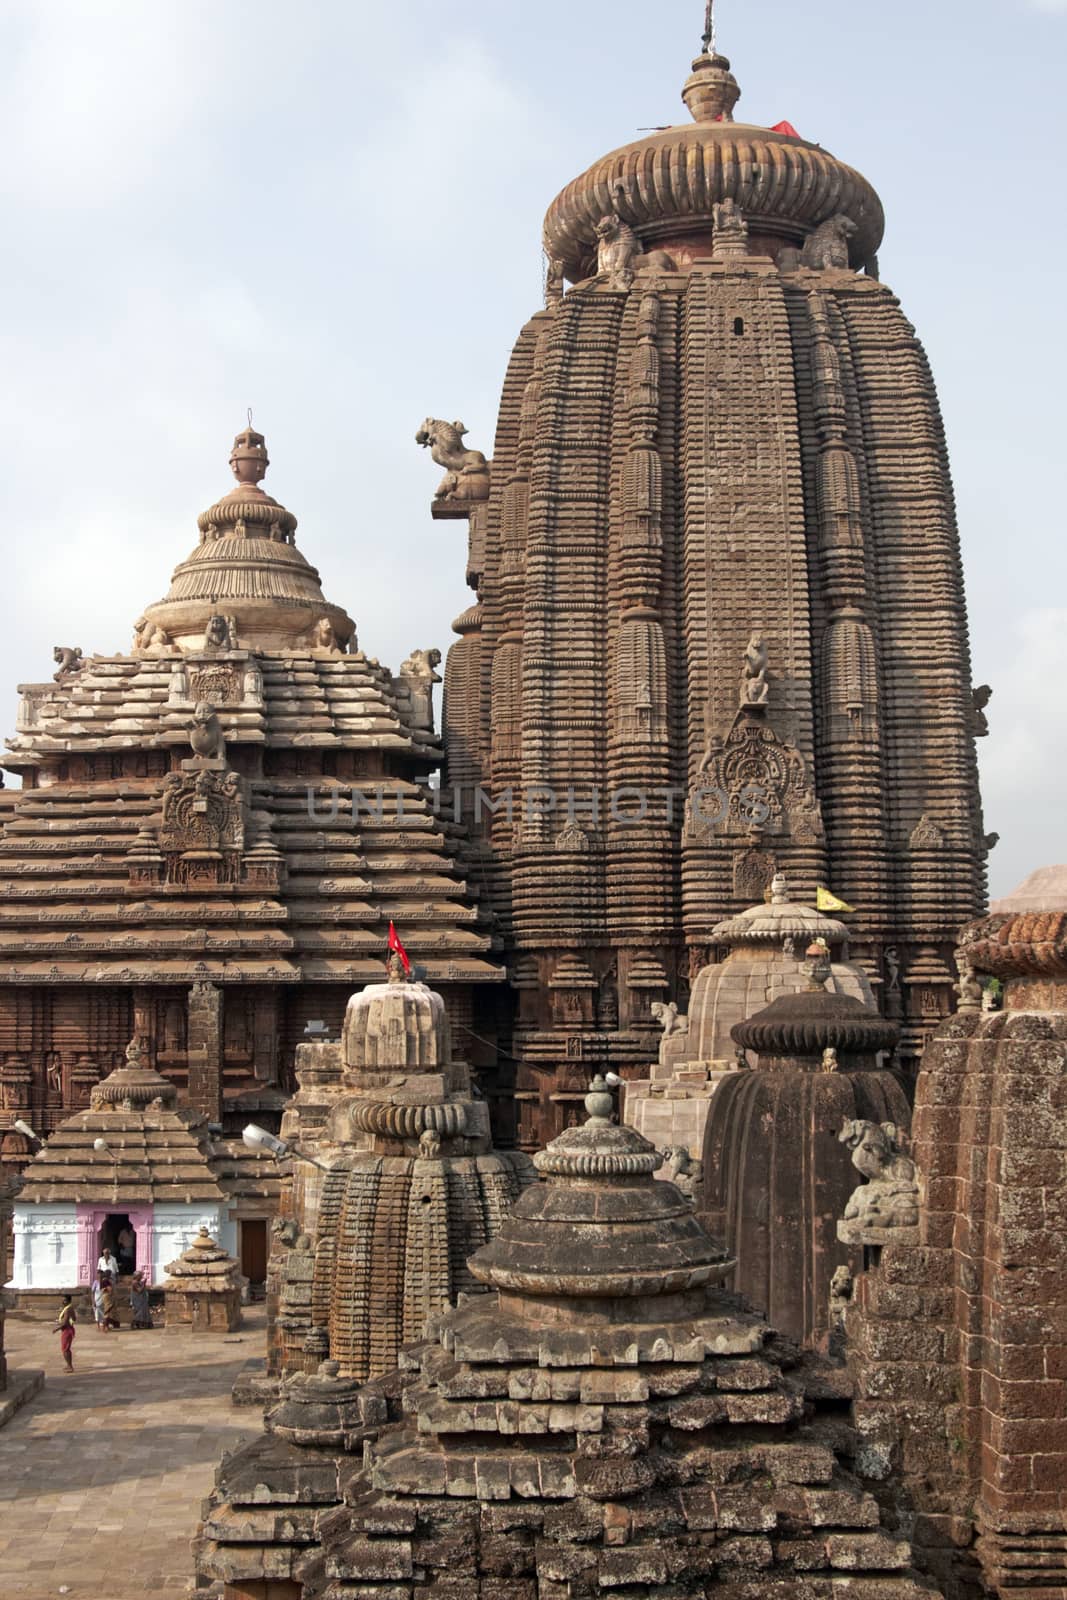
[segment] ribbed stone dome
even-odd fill
[[[745,1049],[758,1051],[762,1058],[798,1057],[830,1047],[840,1051],[870,1056],[893,1047],[899,1039],[899,1029],[852,996],[820,990],[782,995],[754,1016],[732,1028],[732,1038]]]
[[[470,1258],[468,1265],[475,1278],[492,1287],[524,1295],[605,1299],[676,1295],[722,1280],[732,1264],[696,1220],[691,1205],[671,1182],[650,1182],[664,1157],[634,1129],[610,1123],[611,1100],[603,1080],[597,1080],[585,1101],[590,1118],[582,1127],[568,1129],[533,1160],[544,1181],[522,1192],[495,1238]]]
[[[342,608],[329,604],[323,596],[319,574],[293,543],[297,518],[258,486],[269,464],[264,438],[250,428],[237,435],[229,461],[238,485],[198,517],[200,541],[188,558],[175,569],[167,596],[145,610],[145,620],[164,630],[171,642],[192,649],[202,642],[207,622],[217,613],[233,620],[240,645],[255,648],[313,647],[322,642],[316,632],[324,618],[336,643],[343,648],[354,635],[355,625]]]
[[[785,875],[778,873],[772,880],[770,901],[749,907],[737,915],[719,922],[712,930],[712,937],[716,943],[737,947],[753,944],[765,944],[780,947],[786,938],[810,942],[821,937],[831,949],[845,942],[849,932],[842,922],[828,917],[813,907],[791,900]]]
[[[616,185],[623,187],[620,212],[646,246],[670,248],[671,239],[711,229],[713,206],[731,198],[743,213],[753,242],[772,240],[799,246],[816,226],[841,213],[856,225],[849,247],[853,265],[860,266],[874,256],[884,233],[884,214],[878,195],[863,176],[818,145],[783,132],[732,121],[733,106],[740,93],[724,56],[705,54],[697,58],[682,94],[695,121],[651,132],[603,157],[563,190],[548,209],[544,225],[544,248],[550,257],[562,260],[567,278],[579,282],[594,270],[597,222],[616,207]]]
[[[346,1008],[342,1039],[342,1053],[348,1073],[408,1068],[426,1071],[439,1070],[449,1061],[451,1054],[448,1019],[442,997],[422,983],[406,981],[398,956],[391,957],[389,982],[370,985],[351,997]]]

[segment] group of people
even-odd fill
[[[116,1256],[110,1244],[104,1244],[97,1266],[97,1273],[92,1292],[95,1323],[101,1332],[106,1333],[119,1327],[116,1311],[115,1284],[122,1271],[119,1260],[128,1255],[129,1267],[134,1265],[134,1245],[131,1231],[128,1249],[124,1251],[122,1233],[118,1240],[120,1255]],[[132,1272],[129,1285],[129,1304],[132,1311],[131,1326],[134,1330],[152,1328],[149,1298],[149,1287],[144,1270]],[[60,1334],[60,1347],[65,1369],[73,1372],[73,1344],[76,1334],[77,1318],[72,1294],[67,1294],[53,1330]]]

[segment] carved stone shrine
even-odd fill
[[[0,1137],[3,1160],[19,1166],[30,1151],[11,1125],[22,1117],[43,1137],[87,1103],[92,1086],[120,1063],[133,1036],[184,1100],[234,1135],[250,1117],[275,1127],[293,1080],[293,1057],[310,1021],[337,1035],[351,991],[380,972],[391,919],[449,1009],[461,1054],[475,1067],[492,1068],[501,970],[489,956],[489,931],[425,786],[442,753],[433,725],[434,650],[415,650],[396,677],[358,649],[352,619],[323,596],[318,574],[296,545],[296,517],[259,486],[269,463],[263,436],[249,428],[238,435],[229,461],[238,483],[199,517],[199,541],[176,570],[167,597],[145,608],[129,651],[110,655],[67,650],[52,680],[23,685],[17,730],[3,763],[21,776],[22,790],[0,790]],[[247,1275],[262,1278],[266,1245],[262,1212],[236,1250]]]
[[[684,1597],[780,1595],[805,1600],[833,1595],[842,1580],[855,1600],[932,1600],[911,1569],[909,1541],[880,1518],[877,1502],[858,1485],[849,1460],[854,1446],[832,1368],[787,1344],[719,1287],[729,1264],[673,1183],[652,1179],[663,1157],[636,1132],[611,1122],[612,1098],[599,1081],[588,1096],[589,1117],[535,1158],[542,1182],[525,1190],[495,1238],[472,1256],[468,1270],[489,1289],[442,1313],[428,1342],[403,1350],[397,1371],[357,1391],[330,1364],[290,1380],[262,1435],[224,1460],[197,1539],[200,1581],[223,1580],[226,1596],[262,1600],[274,1594],[347,1600],[405,1600],[449,1594],[459,1600],[559,1600],[609,1593]]]
[[[440,486],[433,511],[469,520],[467,573],[478,603],[460,617],[445,673],[446,794],[455,788],[507,947],[521,1144],[533,1150],[572,1120],[591,1067],[642,1078],[656,1050],[653,1002],[686,1004],[686,990],[723,920],[745,908],[783,871],[803,903],[823,884],[854,906],[852,954],[892,1006],[907,1066],[953,1003],[951,956],[959,926],[984,908],[986,841],[977,785],[974,737],[985,731],[974,710],[953,493],[937,397],[924,352],[891,289],[876,276],[883,207],[867,180],[815,141],[734,120],[740,89],[724,57],[705,51],[682,89],[689,121],[651,131],[598,160],[557,195],[544,221],[548,303],[521,330],[509,363],[489,467],[450,442],[456,477]]]

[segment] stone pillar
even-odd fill
[[[198,980],[191,988],[188,1003],[187,1051],[188,1067],[187,1103],[214,1121],[221,1119],[223,1056],[223,991],[217,984]]]

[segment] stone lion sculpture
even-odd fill
[[[626,290],[632,286],[635,271],[649,269],[671,271],[675,269],[674,259],[666,252],[660,250],[645,252],[634,230],[619,214],[616,209],[602,216],[595,229],[597,244],[597,275],[608,278],[609,287]]]
[[[688,1034],[689,1018],[679,1012],[676,1002],[656,1002],[652,1003],[650,1007],[651,1016],[661,1025],[664,1036]]]
[[[664,1159],[660,1176],[674,1184],[685,1197],[695,1199],[701,1190],[703,1178],[703,1161],[693,1158],[685,1147],[667,1147],[663,1153]]]
[[[203,701],[197,703],[194,709],[189,737],[191,746],[196,756],[214,759],[225,759],[226,751],[225,742],[220,721],[213,707],[209,702]]]
[[[468,430],[461,420],[450,422],[428,417],[421,424],[415,436],[418,446],[430,449],[431,457],[437,464],[445,468],[445,475],[435,492],[435,499],[478,501],[487,500],[489,492],[489,466],[483,452],[466,448],[462,442]]]
[[[801,253],[801,266],[814,270],[849,270],[849,240],[856,234],[857,226],[849,217],[839,213],[820,224],[806,240]]]
[[[852,1164],[868,1181],[855,1189],[847,1203],[839,1234],[843,1239],[852,1238],[865,1231],[918,1227],[919,1192],[914,1162],[903,1151],[901,1135],[895,1124],[856,1120],[845,1121],[837,1139],[852,1151]]]
[[[52,675],[55,682],[61,682],[66,678],[74,675],[81,671],[84,665],[83,655],[80,647],[57,647],[53,648],[53,659],[57,666],[57,671]]]

